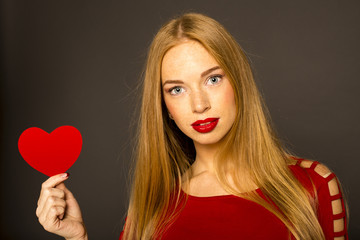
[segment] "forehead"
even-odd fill
[[[191,40],[187,40],[175,46],[168,51],[163,58],[161,70],[162,79],[182,79],[190,74],[200,74],[204,71],[208,69],[218,65],[216,61],[210,54],[201,44],[196,41]]]

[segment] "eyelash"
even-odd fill
[[[211,79],[216,78],[220,79],[218,80],[219,81],[213,84],[210,85],[215,85],[219,83],[222,79],[223,77],[223,75],[212,75],[214,76],[210,76],[206,81],[207,84]]]
[[[216,78],[220,79],[218,81],[218,82],[211,84],[209,85],[215,85],[217,84],[222,80],[223,76],[224,75],[221,75],[217,74],[219,75],[214,75],[209,77],[206,81],[207,84],[211,79]],[[171,88],[168,91],[166,91],[172,95],[177,95],[181,93],[176,94],[172,92],[176,89],[180,89],[182,90],[181,94],[184,91],[182,87],[180,86],[175,86]]]
[[[183,92],[183,88],[179,86],[176,86],[171,88],[167,91],[172,95],[179,95],[177,94],[172,93],[173,91],[174,90],[178,88],[182,89]]]

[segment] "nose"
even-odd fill
[[[192,92],[191,97],[191,103],[192,111],[195,113],[201,113],[205,112],[211,108],[210,102],[206,92],[200,91],[195,91],[197,92]]]

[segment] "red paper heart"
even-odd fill
[[[82,146],[82,138],[80,132],[75,127],[69,126],[62,126],[57,128],[49,134],[45,131],[36,127],[29,128],[24,131],[19,138],[18,144],[19,152],[26,162],[35,169],[43,173],[48,176],[52,176],[57,174],[66,172],[75,162],[80,154]]]

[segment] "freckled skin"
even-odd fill
[[[207,51],[202,45],[195,41],[187,40],[182,43],[170,49],[165,55],[162,64],[161,74],[164,94],[164,100],[168,110],[179,129],[194,141],[195,147],[203,145],[216,145],[226,134],[234,123],[236,114],[236,106],[232,87],[224,72],[221,68],[212,71],[204,76],[200,76],[204,71],[220,65],[216,61]],[[191,125],[194,121],[207,119],[205,118],[219,118],[218,124],[211,132],[205,133],[200,133],[193,129]],[[180,80],[182,83],[165,83],[169,80]],[[176,89],[171,91],[174,87],[178,87]]]

